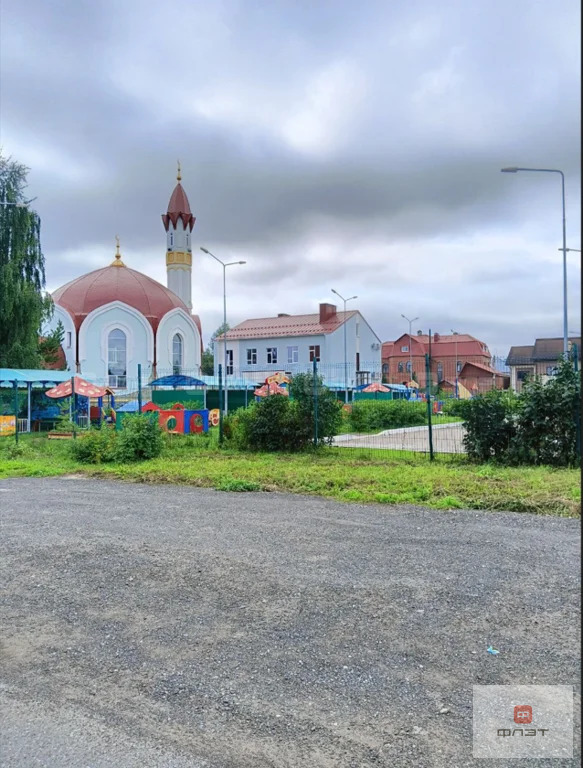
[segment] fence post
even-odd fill
[[[142,411],[142,397],[141,374],[141,363],[138,363],[137,369],[138,377],[138,411],[141,415]]]
[[[577,398],[577,403],[575,411],[576,429],[576,454],[579,459],[581,456],[581,409],[580,398]],[[578,360],[578,349],[576,344],[573,344],[572,350],[573,366],[575,372],[577,373],[579,369]]]
[[[429,446],[430,460],[433,461],[434,457],[432,433],[432,415],[431,392],[430,365],[430,361],[429,354],[426,353],[425,357],[426,375],[426,394],[427,400],[428,422],[428,430]]]
[[[219,444],[222,445],[223,441],[223,391],[222,368],[222,364],[218,363],[218,375],[219,397]]]
[[[317,374],[317,363],[316,356],[314,356],[313,365],[313,385],[314,407],[314,446],[317,447],[318,443],[318,397]]]
[[[19,440],[18,421],[18,392],[17,381],[13,381],[14,397],[14,401],[15,423],[15,441],[17,444]]]
[[[72,411],[73,433],[73,437],[75,440],[77,436],[76,431],[76,426],[77,412],[76,403],[75,388],[74,375],[71,378],[71,391],[72,405],[71,403]]]

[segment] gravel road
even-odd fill
[[[418,426],[385,430],[378,433],[369,435],[353,433],[336,436],[333,441],[334,445],[339,447],[358,448],[385,449],[429,453],[429,435],[427,426]],[[450,423],[446,424],[434,424],[432,431],[434,452],[439,453],[447,453],[462,454],[466,452],[463,444],[464,428],[460,423]]]
[[[434,511],[411,507],[365,506],[284,494],[227,493],[182,487],[110,483],[77,478],[0,480],[2,609],[2,766],[13,768],[134,768],[323,768],[500,766],[500,762],[471,759],[472,684],[574,684],[579,706],[578,623],[579,524],[575,520],[504,513]],[[580,765],[577,756],[571,761],[512,761],[513,766]],[[497,657],[485,652],[490,643],[501,652]]]

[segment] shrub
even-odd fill
[[[116,435],[114,431],[106,428],[102,429],[97,429],[91,428],[91,429],[72,441],[69,446],[71,454],[76,460],[85,463],[99,464],[103,462],[110,462],[115,459],[116,443]]]
[[[298,403],[290,400],[283,395],[271,395],[245,409],[240,409],[232,419],[232,437],[237,447],[244,449],[273,452],[278,451],[294,452],[304,449],[310,442],[312,435],[312,427]]]
[[[155,412],[151,413],[147,412],[142,414],[132,414],[124,418],[122,429],[117,435],[115,457],[118,462],[125,462],[151,459],[160,455],[164,444],[162,431],[158,423]]]
[[[443,401],[442,410],[445,415],[457,417],[463,417],[464,405],[467,401],[459,399],[449,397]]]
[[[492,390],[482,395],[478,395],[470,400],[459,401],[460,414],[464,419],[465,434],[463,440],[469,458],[479,461],[486,461],[492,459],[504,461],[507,457],[510,444],[516,432],[515,415],[518,403],[516,395],[512,391],[504,390]]]
[[[356,431],[369,431],[423,425],[427,423],[427,405],[422,402],[412,402],[399,399],[390,401],[374,400],[357,401],[353,405],[350,416],[352,428]]]
[[[302,432],[307,429],[308,435],[308,442],[313,439],[314,429],[314,384],[316,388],[317,404],[318,444],[331,443],[334,435],[338,434],[342,424],[342,404],[337,399],[335,394],[323,384],[322,376],[316,375],[315,383],[313,373],[301,373],[293,376],[289,386],[291,399],[297,404],[297,416]]]
[[[562,360],[558,366],[558,373],[543,385],[540,379],[532,379],[527,382],[519,398],[516,420],[516,432],[509,451],[509,460],[513,463],[544,464],[559,466],[575,465],[578,461],[577,450],[577,425],[580,421],[580,375],[569,362]]]

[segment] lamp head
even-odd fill
[[[501,172],[508,173],[517,173],[519,169],[516,167],[506,167],[501,169]]]
[[[207,254],[211,253],[205,248],[201,246],[200,245],[200,250]]]
[[[238,264],[243,265],[247,263],[246,261],[239,261]]]

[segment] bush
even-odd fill
[[[114,431],[108,428],[96,429],[92,428],[71,442],[69,446],[71,454],[76,460],[85,463],[97,464],[114,461],[116,450],[116,435]]]
[[[544,464],[555,466],[566,466],[578,464],[577,447],[577,425],[580,421],[580,375],[568,361],[561,361],[558,366],[558,373],[543,385],[540,379],[531,380],[526,383],[519,400],[516,418],[516,431],[509,453],[509,460],[513,463]]]
[[[277,451],[295,452],[306,448],[312,437],[312,426],[307,420],[299,404],[282,395],[271,395],[245,409],[240,409],[231,420],[232,438],[236,446],[243,449],[272,452]]]
[[[115,455],[116,461],[125,462],[144,460],[155,458],[161,454],[164,444],[162,431],[157,421],[155,412],[129,415],[124,418],[122,429],[117,435]]]
[[[358,401],[353,404],[350,416],[351,424],[354,431],[359,432],[423,425],[427,423],[427,405],[422,402],[410,402],[406,400],[399,399],[390,401],[378,400],[372,400]]]
[[[479,461],[486,461],[491,459],[502,461],[507,459],[511,442],[514,437],[516,430],[514,418],[518,404],[517,396],[511,391],[507,390],[493,390],[482,395],[478,395],[470,400],[459,400],[459,413],[464,419],[465,434],[463,440],[469,458]]]
[[[297,404],[298,410],[297,416],[302,430],[307,430],[309,434],[308,441],[313,440],[314,426],[314,383],[316,385],[318,421],[318,444],[331,443],[334,436],[340,431],[342,423],[342,405],[333,392],[324,385],[321,376],[317,375],[315,383],[313,373],[301,373],[293,376],[289,386],[291,399]]]
[[[467,401],[460,401],[461,415],[465,420],[464,444],[470,458],[482,461],[491,459],[510,464],[546,464],[556,466],[576,465],[578,461],[577,438],[577,426],[580,422],[580,375],[567,360],[559,363],[558,374],[544,384],[540,379],[534,379],[526,383],[520,396],[508,391],[495,390]]]
[[[463,417],[464,405],[467,401],[465,400],[449,397],[443,401],[442,412],[446,415],[456,417]]]

